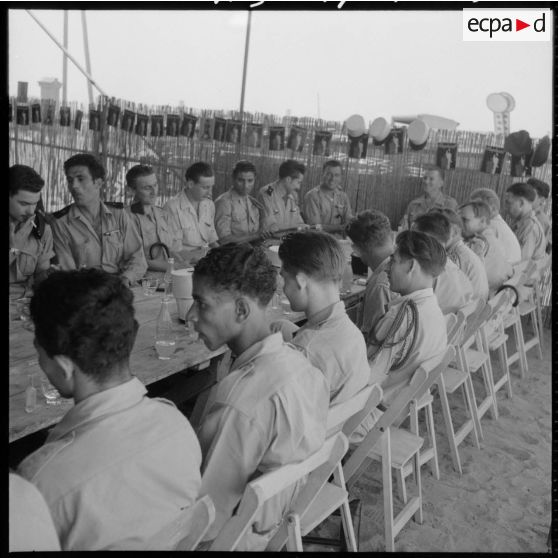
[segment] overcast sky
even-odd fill
[[[245,106],[246,111],[309,116],[341,121],[353,113],[361,113],[368,122],[379,116],[434,114],[457,120],[463,130],[492,131],[493,116],[486,106],[486,96],[493,92],[508,92],[515,98],[516,107],[511,116],[511,131],[525,129],[535,138],[551,132],[552,112],[552,42],[462,42],[462,13],[458,11],[342,11],[315,12],[298,10],[277,12],[253,10]],[[100,86],[111,96],[142,103],[177,106],[181,100],[189,107],[217,109],[239,108],[247,11],[206,11],[87,11],[92,73]],[[15,96],[18,81],[29,81],[29,96],[39,96],[38,80],[46,76],[62,79],[62,52],[24,10],[9,10],[9,92]],[[69,10],[69,51],[85,66],[80,11]],[[69,61],[68,100],[87,103],[87,88],[84,78]],[[63,12],[59,10],[32,11],[62,43]]]

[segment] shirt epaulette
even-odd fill
[[[264,210],[264,206],[257,200],[253,197],[252,196],[248,196],[249,199],[252,203],[254,205],[259,209]]]
[[[119,209],[123,209],[124,205],[123,202],[111,202],[105,201],[104,204],[108,207]]]
[[[272,195],[274,190],[273,185],[270,185],[267,189],[266,191],[269,196],[271,196]]]
[[[71,204],[51,214],[56,219],[58,219],[66,215],[69,211],[73,204]]]

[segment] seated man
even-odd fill
[[[546,252],[550,254],[552,242],[552,223],[545,210],[545,206],[550,195],[550,187],[547,183],[535,178],[529,178],[526,183],[533,187],[536,193],[536,198],[533,207],[535,213],[535,217],[539,220],[544,232],[547,244],[546,248]]]
[[[460,268],[449,258],[447,258],[443,269],[439,275],[435,278],[433,286],[434,291],[443,314],[454,313],[465,306],[477,295],[474,291],[470,280]],[[428,214],[419,217],[414,222],[412,230],[418,231],[432,236],[443,246],[449,241],[450,229],[448,219],[444,216]]]
[[[54,257],[52,229],[46,222],[43,214],[37,210],[44,181],[36,171],[30,167],[23,165],[14,165],[9,168],[9,273],[10,297],[15,298],[22,296],[33,283],[38,284],[40,280],[45,278],[50,267],[50,260]]]
[[[536,199],[536,193],[534,189],[531,185],[524,183],[514,183],[506,189],[506,206],[508,212],[514,220],[512,225],[512,229],[516,235],[521,247],[521,260],[536,260],[544,257],[546,252],[546,241],[542,226],[534,214],[533,205]]]
[[[160,275],[168,269],[167,257],[174,257],[176,266],[181,263],[181,258],[178,252],[182,247],[181,236],[175,234],[169,222],[168,214],[159,207],[155,205],[157,198],[158,187],[157,178],[152,167],[145,165],[134,165],[126,174],[126,183],[128,188],[134,192],[134,197],[131,205],[126,210],[135,226],[142,242],[145,257],[150,275]],[[182,262],[185,266],[187,262]]]
[[[373,333],[375,339],[369,344],[368,351],[371,373],[369,383],[377,383],[382,386],[384,393],[383,401],[389,403],[402,387],[407,384],[418,367],[428,360],[443,357],[447,344],[446,323],[432,288],[434,280],[444,269],[446,262],[446,254],[442,245],[432,236],[416,231],[403,231],[396,237],[396,249],[390,260],[388,271],[391,288],[402,296],[390,302],[388,311],[380,320],[376,326]],[[376,409],[358,428],[351,437],[351,443],[359,443],[380,417]]]
[[[323,374],[308,361],[300,351],[283,341],[280,333],[271,334],[268,322],[267,307],[275,290],[276,271],[262,249],[246,244],[228,244],[212,250],[196,264],[193,276],[193,304],[186,318],[193,320],[200,337],[211,351],[227,344],[234,358],[230,371],[211,391],[197,431],[203,454],[201,494],[209,494],[215,504],[216,518],[205,539],[213,540],[225,523],[232,515],[243,494],[246,484],[256,476],[286,464],[303,460],[317,450],[324,442],[329,401],[329,385]],[[292,496],[291,492],[272,499],[257,519],[241,545],[245,550],[261,550],[265,547]]]
[[[204,162],[196,162],[188,167],[185,173],[185,186],[179,194],[169,199],[164,206],[164,210],[169,213],[171,223],[176,232],[182,239],[182,249],[189,251],[192,255],[199,254],[202,249],[218,246],[218,239],[214,224],[215,212],[215,206],[212,200],[212,191],[215,180],[213,170],[209,164]]]
[[[377,323],[386,312],[389,302],[400,295],[391,290],[387,274],[387,269],[390,258],[394,250],[394,235],[388,218],[381,212],[374,210],[364,210],[352,219],[346,227],[346,231],[353,244],[353,253],[359,257],[370,269],[372,273],[367,281],[363,302],[360,307],[357,322],[367,342]]]
[[[52,551],[60,551],[60,545],[49,509],[42,495],[34,485],[17,474],[9,472],[9,552]]]
[[[443,194],[442,189],[444,185],[444,170],[438,167],[431,167],[426,170],[423,179],[424,195],[411,201],[408,205],[405,214],[400,223],[401,230],[406,230],[410,229],[416,217],[425,213],[432,209],[441,208],[456,209],[458,204],[454,198]]]
[[[75,404],[49,433],[45,445],[26,458],[17,472],[37,486],[49,506],[60,541],[62,550],[107,550],[142,549],[159,530],[176,520],[182,509],[195,503],[200,486],[201,448],[187,419],[168,400],[147,398],[147,389],[130,371],[129,360],[138,327],[134,315],[133,294],[117,277],[97,269],[54,272],[40,284],[32,299],[30,308],[35,330],[35,343],[41,368],[55,388],[66,398],[73,398]]]
[[[483,262],[484,258],[476,253],[464,243],[462,234],[463,224],[460,217],[455,211],[447,209],[442,210],[433,210],[426,215],[438,213],[446,217],[449,223],[450,230],[449,239],[445,245],[448,258],[452,260],[465,274],[471,282],[475,295],[487,301],[489,289],[487,275]]]
[[[503,246],[507,261],[513,266],[521,260],[521,249],[517,238],[509,226],[504,220],[500,214],[500,200],[496,192],[488,188],[480,188],[473,191],[470,196],[471,201],[479,200],[485,202],[491,208],[490,221],[490,228],[494,230],[496,237]]]
[[[258,191],[257,198],[263,209],[260,210],[260,223],[273,232],[290,228],[305,227],[298,204],[297,198],[306,169],[305,165],[295,160],[289,159],[280,164],[279,171],[279,180],[264,186]]]
[[[250,195],[254,187],[256,175],[256,166],[249,161],[241,160],[236,163],[232,172],[233,185],[228,191],[219,196],[215,202],[215,226],[219,239],[220,245],[229,242],[244,242],[257,238],[260,231],[260,211],[263,207],[257,200]],[[268,237],[263,229],[261,238]]]
[[[360,331],[347,315],[344,304],[340,299],[339,287],[345,263],[343,251],[334,237],[327,233],[316,231],[302,231],[287,235],[280,246],[278,252],[282,265],[280,273],[284,281],[283,291],[294,312],[303,311],[307,318],[306,323],[294,332],[292,343],[301,348],[312,364],[323,372],[330,385],[330,404],[339,403],[349,399],[368,384],[369,374],[365,341]]]
[[[127,286],[131,286],[143,277],[147,269],[147,265],[138,233],[126,211],[115,204],[101,202],[100,192],[106,173],[100,162],[92,154],[76,154],[64,162],[64,169],[74,203],[53,214],[55,218],[53,225],[54,248],[60,268],[64,270],[71,270],[83,267],[95,267],[111,273],[118,274]]]
[[[490,220],[491,208],[484,202],[478,199],[464,204],[459,209],[463,225],[463,234],[466,244],[483,260],[487,276],[490,294],[493,294],[513,273],[513,268],[506,258],[504,248],[496,236],[494,231],[490,226]]]
[[[304,198],[304,205],[303,212],[306,223],[313,225],[319,224],[324,225],[338,225],[340,228],[347,223],[352,217],[352,213],[349,199],[346,193],[341,189],[342,171],[342,166],[340,162],[336,160],[329,160],[323,163],[321,184],[307,192]]]

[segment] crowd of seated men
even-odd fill
[[[368,384],[379,383],[388,402],[424,361],[443,356],[447,343],[444,314],[457,311],[476,297],[486,300],[511,276],[514,262],[541,258],[548,249],[549,223],[535,213],[548,192],[541,184],[515,183],[506,190],[506,208],[513,221],[511,229],[499,215],[499,198],[491,189],[476,189],[462,205],[442,193],[443,171],[433,168],[426,173],[424,196],[410,202],[397,234],[384,214],[371,208],[353,215],[347,195],[341,191],[341,163],[326,161],[320,184],[306,194],[301,212],[296,199],[306,168],[292,159],[280,164],[278,179],[252,195],[257,171],[250,161],[238,161],[233,170],[231,188],[212,203],[214,175],[210,165],[200,161],[187,168],[184,189],[161,208],[157,206],[157,180],[152,168],[138,164],[127,171],[127,185],[134,194],[130,207],[120,207],[100,199],[106,171],[94,156],[80,153],[65,161],[64,167],[73,203],[49,217],[38,207],[44,182],[32,168],[18,164],[10,167],[10,297],[32,289],[30,310],[40,368],[64,398],[72,398],[75,404],[49,433],[44,445],[26,457],[10,476],[10,550],[125,550],[146,548],[151,538],[203,495],[210,495],[217,514],[200,547],[206,548],[235,512],[247,483],[258,475],[307,458],[324,443],[329,405],[348,400]],[[187,316],[210,351],[226,345],[230,351],[229,372],[212,388],[198,423],[192,424],[169,400],[149,397],[129,364],[138,326],[134,313],[132,287],[147,273],[162,273],[168,257],[193,266],[193,304]],[[338,290],[346,259],[337,238],[324,230],[309,230],[304,224],[331,226],[351,239],[353,251],[370,270],[356,325],[348,318]],[[277,286],[277,271],[261,246],[249,243],[285,229],[295,229],[284,237],[278,251],[283,290],[293,309],[304,313],[307,321],[300,327],[281,321],[270,323],[267,310]],[[243,550],[264,550],[301,483],[267,501],[238,547]],[[382,412],[375,409],[350,439],[357,445]]]

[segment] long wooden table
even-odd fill
[[[10,321],[9,346],[9,389],[9,443],[56,424],[73,405],[73,400],[64,400],[57,406],[47,405],[40,389],[40,378],[43,373],[38,364],[37,354],[33,344],[33,333],[25,329],[20,321]],[[198,367],[203,369],[210,362],[214,364],[228,351],[225,346],[210,352],[201,341],[192,341],[187,338],[184,326],[178,320],[174,299],[171,305],[171,315],[177,332],[177,346],[171,359],[167,360],[158,359],[154,344],[155,329],[161,302],[162,294],[146,297],[139,287],[133,289],[136,315],[139,325],[139,329],[130,360],[130,369],[146,386],[153,383],[186,370]],[[31,414],[25,411],[25,390],[29,382],[29,375],[34,375],[34,384],[37,389],[37,406]],[[349,312],[358,306],[363,294],[364,287],[355,283],[350,294],[342,297]],[[284,314],[280,308],[274,309],[270,306],[268,310],[270,321],[283,318],[298,323],[305,320],[302,312]],[[207,388],[215,382],[215,367],[208,367]]]

